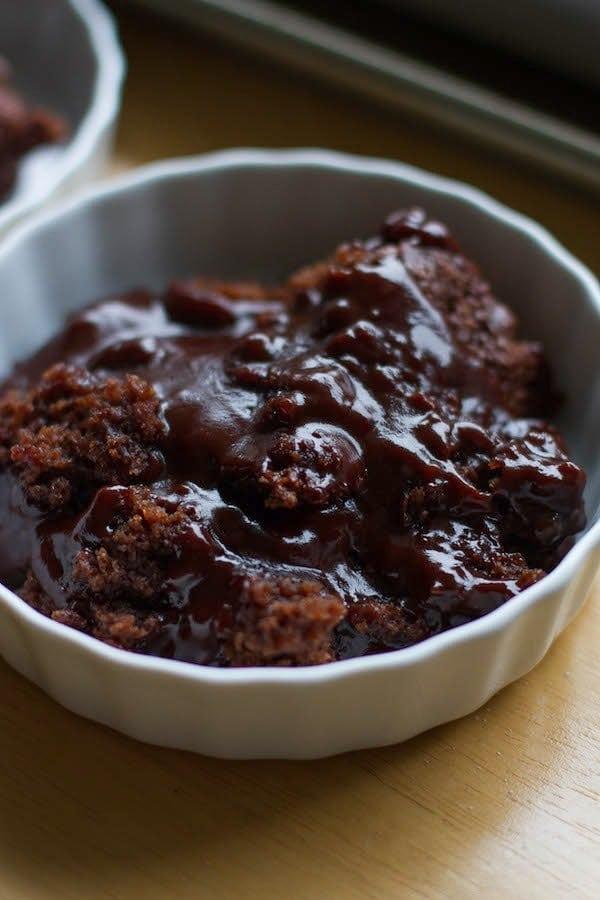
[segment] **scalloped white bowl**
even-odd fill
[[[36,148],[21,160],[15,185],[8,197],[0,201],[0,234],[62,190],[81,184],[100,172],[110,148],[120,104],[120,95],[125,66],[112,18],[105,7],[96,0],[0,0],[0,54],[11,63],[15,83],[32,104],[46,107],[64,117],[69,127],[69,136],[63,144]]]
[[[340,239],[370,234],[391,209],[418,202],[449,224],[467,252],[479,261],[498,293],[520,313],[525,332],[544,341],[566,401],[561,423],[575,457],[588,471],[589,528],[553,573],[491,614],[405,650],[309,668],[219,670],[119,651],[44,618],[4,588],[0,588],[0,651],[9,663],[69,709],[145,741],[225,757],[312,758],[370,746],[394,743],[475,710],[497,691],[532,668],[582,605],[600,561],[600,467],[597,450],[600,444],[600,366],[600,290],[595,278],[542,228],[469,187],[396,163],[316,151],[269,152],[241,150],[153,165],[93,191],[18,228],[0,248],[0,371],[30,352],[59,328],[66,313],[104,294],[138,284],[162,285],[172,277],[196,273],[274,278],[327,253]]]

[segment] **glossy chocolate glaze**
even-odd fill
[[[389,217],[380,237],[342,247],[331,260],[295,275],[286,286],[271,289],[200,281],[173,284],[162,296],[141,290],[97,303],[75,316],[56,339],[16,369],[6,386],[24,392],[35,386],[47,368],[60,361],[101,379],[133,373],[156,390],[162,431],[147,471],[122,483],[81,485],[62,509],[39,509],[27,494],[14,450],[0,475],[0,578],[19,589],[29,568],[44,601],[34,603],[43,611],[77,610],[84,630],[94,582],[81,580],[77,554],[109,545],[117,523],[129,521],[140,482],[177,518],[154,587],[141,598],[127,582],[111,588],[107,604],[155,616],[141,640],[120,641],[114,629],[110,641],[139,651],[211,665],[320,662],[401,647],[494,610],[554,566],[583,524],[583,473],[566,455],[561,437],[543,418],[553,402],[540,346],[516,340],[514,315],[498,302],[443,227],[414,210]],[[303,585],[299,619],[281,626],[298,630],[294,642],[270,643],[267,653],[245,640],[239,600],[260,579],[286,589],[270,588],[263,610],[283,595],[276,619],[298,583]],[[313,639],[314,609],[322,609],[321,589],[328,602],[317,654],[305,654],[289,648]]]

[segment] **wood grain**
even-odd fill
[[[311,763],[218,761],[141,745],[65,711],[0,663],[0,900],[198,900],[413,898],[597,897],[600,868],[600,612],[597,588],[583,612],[533,672],[508,688],[477,713],[404,744]],[[131,67],[114,169],[159,157],[206,150],[231,144],[289,145],[318,144],[398,157],[470,180],[545,222],[578,254],[596,264],[600,214],[594,200],[405,121],[391,120],[382,112],[316,87],[155,22],[129,14],[121,20]]]

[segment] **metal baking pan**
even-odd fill
[[[585,126],[542,109],[539,103],[524,101],[480,82],[476,77],[467,77],[412,55],[385,40],[385,15],[395,15],[393,10],[380,4],[364,4],[362,19],[353,22],[348,8],[355,14],[359,4],[336,4],[347,9],[334,20],[323,17],[329,4],[304,3],[293,7],[265,0],[134,0],[138,4],[178,19],[302,71],[372,97],[390,106],[436,123],[596,190],[600,189],[600,109],[597,96],[590,95]],[[377,38],[372,36],[372,29],[363,25],[378,22]],[[567,97],[566,109],[573,106]],[[544,79],[537,76],[544,90]],[[521,81],[530,81],[527,74]]]
[[[600,3],[596,0],[505,0],[501,4],[494,0],[462,0],[458,3],[450,3],[446,0],[384,0],[401,12],[409,11],[434,24],[447,26],[458,32],[475,36],[479,40],[503,47],[527,59],[538,60],[552,68],[600,88],[600,55],[598,48],[600,37]]]

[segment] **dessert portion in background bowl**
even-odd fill
[[[0,56],[12,66],[13,79],[3,70],[0,86],[0,236],[26,215],[41,208],[49,199],[97,177],[105,166],[117,119],[125,63],[111,15],[102,0],[22,0],[0,3]]]
[[[541,346],[517,337],[517,322],[444,227],[415,208],[389,216],[377,237],[340,246],[327,261],[304,268],[277,287],[201,279],[171,284],[161,295],[139,290],[100,301],[72,317],[64,331],[29,360],[17,365],[2,387],[0,402],[0,578],[43,614],[121,648],[213,666],[309,665],[402,648],[490,612],[545,575],[561,558],[584,523],[582,470],[569,459],[559,432],[545,420],[556,403]]]
[[[50,111],[29,105],[26,99],[18,92],[13,83],[11,69],[7,61],[0,56],[0,202],[8,196],[15,181],[19,162],[25,154],[42,145],[61,142],[67,135],[68,129],[64,120]]]

